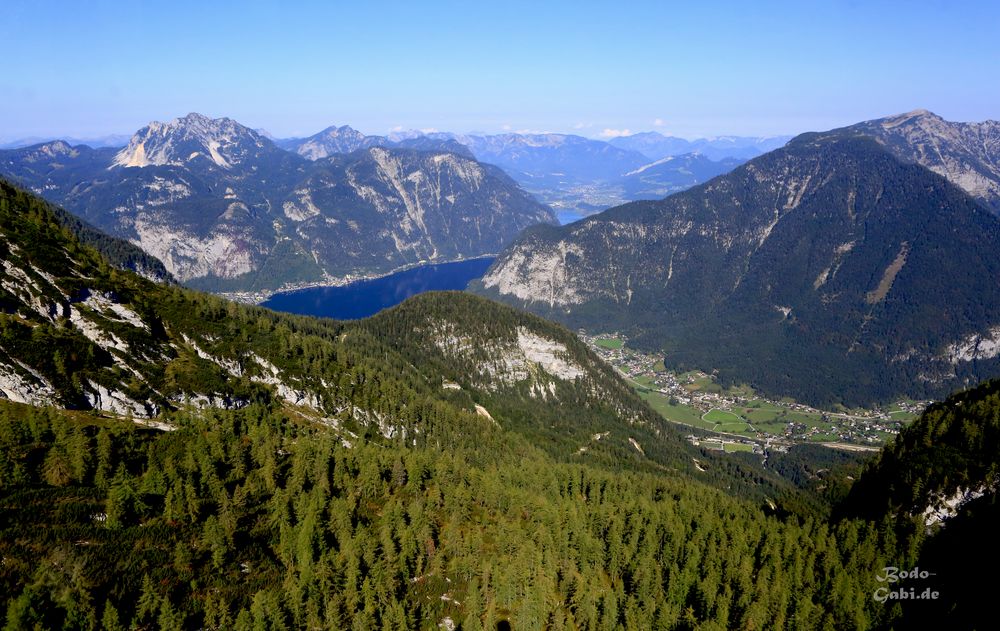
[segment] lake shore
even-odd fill
[[[459,258],[437,261],[421,261],[401,266],[385,272],[347,274],[342,276],[328,276],[320,280],[294,283],[287,283],[276,289],[270,290],[227,292],[214,292],[218,296],[238,303],[259,306],[279,295],[310,289],[344,287],[358,282],[375,280],[389,277],[395,274],[423,267],[473,261],[484,259],[495,259],[497,253],[487,253],[476,257]]]
[[[274,294],[259,304],[267,308],[288,313],[346,320],[364,318],[396,305],[410,297],[427,291],[464,290],[471,281],[482,277],[493,262],[493,256],[413,266],[389,275],[360,279],[346,284],[312,286]]]

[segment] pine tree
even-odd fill
[[[43,473],[45,481],[50,485],[62,487],[68,485],[73,479],[73,473],[69,459],[61,446],[55,446],[47,453],[43,466]]]
[[[102,615],[101,624],[103,631],[124,631],[125,627],[121,624],[118,612],[110,600],[106,600]]]
[[[168,598],[163,598],[160,607],[157,622],[159,629],[163,631],[182,631],[184,628],[184,615],[174,607]]]
[[[143,577],[140,594],[137,605],[136,612],[136,617],[137,621],[148,620],[151,615],[158,612],[160,599],[155,589],[152,581],[149,575],[145,574]]]
[[[112,468],[112,442],[110,434],[107,429],[102,427],[98,432],[96,439],[96,454],[97,460],[94,478],[95,486],[102,491],[106,491],[110,483]]]

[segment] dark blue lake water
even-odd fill
[[[472,280],[482,277],[494,258],[480,258],[465,261],[421,266],[380,278],[355,282],[344,286],[311,288],[276,294],[261,305],[276,311],[340,319],[357,319],[369,316],[401,302],[411,296],[430,290],[462,290]]]

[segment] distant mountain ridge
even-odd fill
[[[478,160],[498,165],[510,174],[524,188],[555,209],[572,210],[584,215],[627,201],[659,198],[702,182],[716,175],[726,172],[739,162],[731,159],[709,162],[708,156],[696,160],[702,164],[694,169],[686,169],[684,163],[662,164],[650,169],[656,159],[636,149],[619,146],[614,143],[565,134],[509,134],[487,135],[433,134],[432,137],[450,138],[469,147]],[[645,173],[640,176],[635,173],[645,167]]]
[[[652,160],[660,160],[667,157],[691,153],[698,153],[714,161],[732,158],[746,160],[781,147],[793,137],[785,135],[766,137],[723,136],[690,140],[664,135],[657,132],[643,132],[631,135],[612,138],[608,142],[614,146],[642,153]]]
[[[104,136],[89,138],[66,136],[34,136],[0,141],[0,149],[16,149],[60,140],[72,146],[85,145],[92,148],[117,147],[124,147],[131,138],[131,134],[110,134]]]
[[[661,199],[676,192],[684,190],[730,171],[744,162],[738,158],[727,158],[717,161],[712,160],[699,152],[668,156],[652,162],[624,175],[622,182],[625,197],[632,200]]]
[[[730,170],[735,165],[783,143],[788,137],[761,138],[723,137],[691,141],[647,132],[605,141],[571,134],[543,133],[464,134],[428,131],[393,132],[387,135],[367,135],[347,125],[334,125],[308,137],[275,139],[265,132],[254,131],[260,138],[273,141],[277,147],[313,161],[375,147],[450,152],[498,166],[540,201],[557,209],[572,210],[584,215],[628,201],[663,197]],[[196,141],[185,156],[179,148],[164,149],[173,156],[168,159],[151,147],[158,147],[157,134],[174,134],[179,130],[170,123],[154,123],[142,131],[150,137],[138,140],[115,159],[123,166],[187,164],[201,156],[221,168],[224,160],[226,137],[233,134],[222,133],[210,143],[197,141],[198,133],[204,136],[207,117],[191,115],[182,119],[184,127],[192,129],[192,136],[178,143]],[[699,166],[688,168],[682,163],[662,163],[663,158],[685,154],[700,154]],[[658,162],[658,169],[647,169],[642,177],[629,177],[633,172]],[[134,140],[125,138],[118,145]]]
[[[335,155],[351,153],[360,150],[375,147],[409,149],[448,152],[475,159],[468,147],[446,134],[442,135],[435,134],[431,135],[416,134],[397,137],[366,135],[346,125],[338,127],[332,126],[306,138],[294,138],[277,140],[276,145],[310,160],[317,160]]]
[[[636,152],[621,149],[602,141],[566,134],[505,134],[481,136],[471,135],[449,135],[439,134],[431,137],[448,137],[468,147],[479,160],[500,166],[518,179],[527,178],[537,181],[553,180],[586,183],[612,180],[648,162],[645,156]]]
[[[282,148],[296,153],[310,160],[318,160],[334,154],[347,153],[374,146],[386,146],[392,144],[387,138],[380,136],[368,136],[346,125],[338,127],[331,126],[311,136],[304,138],[294,138],[277,140],[276,144]]]
[[[161,260],[177,279],[215,291],[262,291],[297,283],[335,282],[339,279],[383,273],[425,261],[440,262],[493,254],[529,224],[556,221],[550,210],[535,201],[500,170],[449,150],[439,151],[440,142],[414,149],[376,146],[313,161],[280,148],[265,136],[234,121],[193,114],[167,123],[152,123],[137,132],[122,150],[73,147],[60,141],[0,153],[0,172],[67,208],[91,224],[134,243]]]
[[[726,137],[690,141],[650,132],[605,141],[571,134],[543,133],[462,134],[447,132],[395,132],[386,136],[367,136],[347,126],[328,128],[310,137],[276,141],[278,145],[312,160],[374,146],[444,150],[467,155],[479,161],[497,165],[541,201],[557,209],[575,209],[584,215],[627,201],[659,198],[702,182],[729,170],[743,161],[785,143],[789,137],[760,138]],[[700,158],[687,158],[682,162],[666,163],[663,158],[696,153]],[[635,178],[635,172],[645,167],[644,175]]]
[[[710,182],[659,201],[627,204],[569,226],[529,230],[497,259],[478,290],[574,326],[625,331],[633,344],[651,351],[665,351],[668,366],[718,369],[724,381],[746,381],[765,391],[823,404],[859,405],[902,395],[933,397],[1000,372],[1000,291],[993,280],[1000,274],[1000,222],[963,191],[922,166],[901,161],[874,139],[836,132],[805,135]]]

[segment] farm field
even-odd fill
[[[660,393],[641,388],[637,388],[640,397],[647,401],[654,410],[668,420],[709,430],[713,429],[715,424],[702,419],[699,411],[691,407],[682,405],[670,405],[668,397]]]
[[[614,338],[599,338],[594,342],[599,346],[606,349],[613,350],[617,350],[622,348],[624,344],[622,340]]]
[[[723,424],[737,422],[742,422],[741,417],[731,412],[714,408],[703,414],[703,419],[707,421]]]

